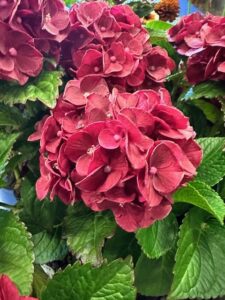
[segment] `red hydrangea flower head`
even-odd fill
[[[80,199],[95,212],[109,209],[113,212],[116,222],[124,229],[128,231],[134,231],[139,228],[148,226],[168,215],[172,207],[172,193],[193,178],[200,163],[202,155],[201,149],[194,140],[195,134],[186,117],[177,109],[173,107],[168,93],[163,87],[157,91],[151,90],[140,90],[134,93],[122,92],[114,88],[111,94],[104,77],[93,75],[69,81],[51,116],[45,118],[37,124],[35,134],[31,135],[30,140],[40,140],[40,167],[41,175],[37,182],[36,187],[38,198],[43,200],[49,193],[51,200],[56,194],[65,204],[72,204]]]
[[[0,32],[1,36],[0,51],[0,78],[6,80],[14,80],[18,81],[21,85],[26,83],[29,77],[33,77],[37,76],[40,72],[42,68],[43,58],[42,54],[35,48],[33,39],[27,34],[23,32],[17,31],[10,28],[10,26],[0,21]]]
[[[79,79],[91,75],[96,75],[104,77],[110,89],[116,85],[123,89],[135,89],[141,86],[146,80],[159,83],[164,82],[167,76],[171,74],[175,66],[174,62],[168,56],[167,52],[159,47],[152,47],[149,42],[149,34],[141,25],[140,19],[132,10],[129,6],[123,5],[118,5],[110,7],[107,3],[100,1],[77,3],[70,9],[70,18],[71,26],[69,35],[62,44],[62,57],[61,62],[72,76]],[[68,55],[68,46],[72,50]]]
[[[7,275],[1,275],[0,278],[0,300],[37,300],[39,299],[27,296],[21,296],[20,297],[19,292],[16,286],[10,279]]]
[[[180,22],[174,26],[168,31],[169,41],[173,43],[180,54],[189,57],[187,63],[187,78],[190,83],[194,84],[208,80],[225,80],[225,43],[224,39],[225,25],[225,17],[213,16],[209,14],[205,16],[198,13],[195,13],[182,18]]]
[[[149,42],[149,34],[141,25],[141,21],[128,5],[119,5],[110,7],[107,3],[100,1],[78,3],[73,5],[69,12],[70,24],[70,31],[67,37],[62,43],[62,53],[61,62],[73,79],[67,83],[64,90],[50,116],[46,116],[36,126],[36,132],[30,136],[29,141],[40,140],[40,176],[36,184],[37,196],[42,201],[48,194],[52,201],[56,195],[66,204],[72,204],[81,200],[90,208],[95,211],[111,210],[119,226],[128,231],[134,231],[140,228],[147,227],[156,221],[165,218],[172,209],[172,194],[196,175],[196,169],[200,163],[202,155],[201,149],[194,140],[195,132],[182,112],[173,107],[168,91],[163,87],[163,83],[175,68],[175,64],[164,49],[152,46]],[[45,29],[53,34],[55,29],[52,18],[51,22],[46,19]]]

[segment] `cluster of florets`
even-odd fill
[[[42,69],[43,63],[43,57],[48,56],[54,57],[59,59],[60,51],[60,42],[67,36],[69,28],[69,20],[68,13],[62,0],[41,0],[0,0],[0,33],[1,37],[0,48],[0,79],[7,80],[16,80],[21,85],[25,84],[30,77],[36,77]]]
[[[7,275],[0,275],[0,299],[3,300],[38,300],[37,298],[26,296],[20,296],[19,291],[17,287]]]
[[[158,92],[151,90],[139,90],[134,93],[122,92],[115,88],[110,92],[106,80],[100,76],[89,76],[82,79],[69,81],[55,108],[50,116],[46,116],[42,121],[37,124],[36,132],[31,136],[29,140],[40,140],[40,167],[41,175],[37,182],[36,187],[38,198],[43,200],[49,193],[52,200],[56,194],[65,204],[72,204],[80,199],[95,212],[110,209],[113,213],[118,224],[127,231],[134,231],[138,228],[148,226],[157,220],[165,218],[171,210],[172,202],[172,193],[187,182],[192,179],[201,160],[201,150],[194,140],[195,134],[187,118],[179,110],[172,106],[168,92],[163,88],[159,88]]]
[[[139,18],[128,5],[119,5],[111,7],[105,2],[98,1],[96,2],[86,2],[74,5],[69,12],[71,26],[69,35],[62,44],[62,49],[61,64],[66,68],[70,75],[78,79],[91,75],[98,75],[105,79],[111,88],[116,86],[121,89],[133,91],[138,88],[148,87],[161,85],[175,67],[174,61],[169,57],[167,51],[159,47],[154,47],[150,44],[148,32],[141,26],[141,22]]]
[[[225,17],[214,16],[209,14],[204,16],[199,13],[195,13],[188,16],[183,17],[179,23],[171,28],[168,33],[170,42],[173,42],[179,54],[184,55],[188,57],[187,66],[187,77],[190,83],[196,84],[202,81],[211,80],[225,80],[225,42],[224,38],[225,26]]]

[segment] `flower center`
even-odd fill
[[[1,0],[0,3],[0,7],[6,7],[7,5],[7,1],[5,0]]]
[[[106,173],[110,173],[112,170],[112,168],[108,165],[104,167],[104,172]]]
[[[114,63],[115,61],[116,63],[116,57],[115,56],[111,56],[110,59],[110,61]]]
[[[53,166],[53,169],[58,169],[58,164],[56,162]]]
[[[9,49],[9,54],[14,57],[17,56],[17,50],[16,49],[12,47],[12,48]]]
[[[124,188],[125,185],[124,182],[119,182],[118,185],[120,188]]]
[[[18,16],[16,19],[17,21],[17,23],[21,24],[22,22],[22,18]]]
[[[87,97],[91,94],[89,92],[85,92],[84,95],[84,97]]]
[[[111,119],[112,117],[112,116],[111,112],[107,112],[106,115],[107,118]]]
[[[88,156],[89,155],[92,155],[94,153],[95,149],[95,145],[92,145],[87,151]]]
[[[57,134],[58,137],[61,137],[62,135],[62,131],[58,131]]]
[[[94,72],[97,73],[100,71],[99,67],[95,66],[94,68]]]
[[[114,135],[114,139],[117,143],[121,138],[120,135],[116,134]]]
[[[105,32],[106,30],[107,29],[103,26],[100,28],[101,32]]]
[[[51,15],[49,14],[47,14],[45,18],[45,22],[47,23],[51,21]]]
[[[151,175],[155,175],[157,172],[157,168],[155,167],[151,167],[150,169],[150,173]]]
[[[76,128],[76,129],[80,129],[84,128],[84,124],[83,121],[78,121]]]

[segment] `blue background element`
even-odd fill
[[[13,191],[8,189],[0,188],[0,203],[3,203],[8,205],[12,205],[12,206],[16,204],[17,202],[15,195]]]
[[[180,0],[180,16],[183,16],[188,14],[188,0]],[[198,9],[193,5],[191,5],[190,13],[198,11]]]

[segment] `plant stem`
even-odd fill
[[[188,5],[187,14],[190,14],[191,12],[191,5],[192,5],[190,0],[188,0]]]

